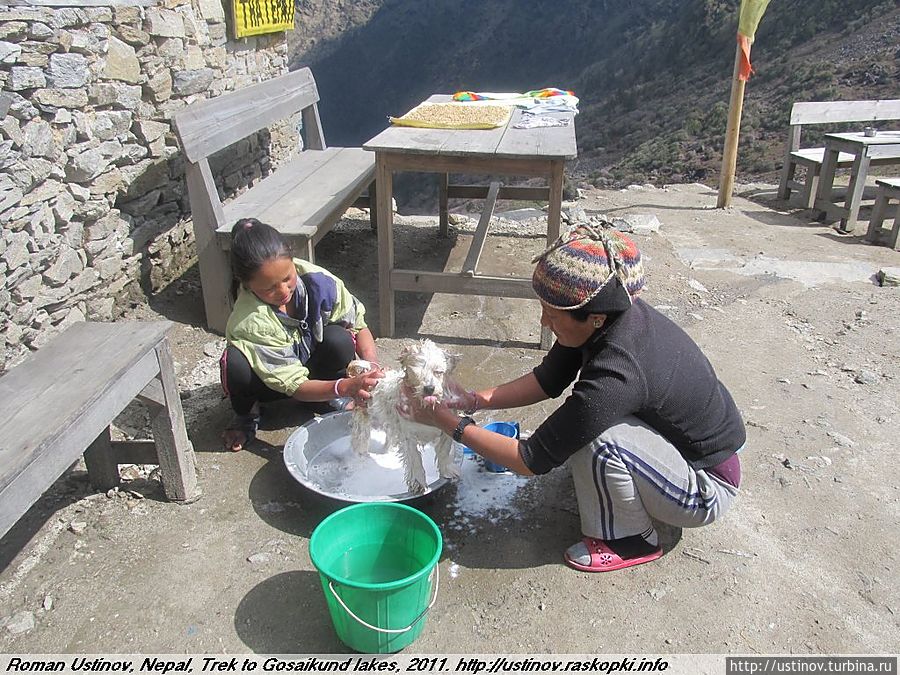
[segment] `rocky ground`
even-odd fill
[[[444,536],[439,599],[411,652],[503,652],[851,653],[896,652],[900,639],[897,534],[900,477],[893,461],[900,410],[900,289],[875,284],[878,269],[900,266],[897,252],[864,243],[860,236],[843,236],[774,200],[771,185],[742,186],[732,209],[715,210],[715,193],[700,184],[665,187],[635,186],[619,191],[587,190],[568,208],[572,218],[613,217],[632,224],[649,272],[645,298],[685,327],[706,352],[743,412],[748,428],[741,496],[724,521],[693,532],[661,528],[666,555],[659,562],[606,576],[574,572],[561,564],[561,552],[581,535],[570,477],[564,468],[533,479],[486,475],[469,465],[462,480],[414,503],[435,519]],[[314,653],[347,651],[335,637],[307,544],[313,528],[340,504],[313,494],[292,480],[280,458],[285,438],[308,417],[288,405],[270,411],[250,452],[222,453],[217,437],[231,415],[217,385],[216,359],[223,341],[205,330],[195,268],[148,303],[135,303],[127,319],[168,318],[176,323],[172,337],[189,434],[197,452],[203,498],[191,505],[166,503],[151,467],[129,467],[119,491],[92,494],[80,466],[65,475],[0,543],[0,647],[5,652],[201,652]],[[517,376],[540,361],[537,303],[517,299],[401,294],[397,338],[377,340],[382,360],[391,364],[405,340],[426,335],[462,356],[456,376],[469,386],[483,386]],[[320,263],[341,275],[377,318],[375,241],[364,217],[346,219],[317,249]],[[434,218],[403,216],[397,221],[396,247],[399,264],[430,269],[459,269],[476,220],[460,217],[448,240],[435,240]],[[485,273],[528,272],[530,257],[542,248],[542,221],[520,204],[507,204],[484,255]],[[495,414],[532,430],[554,406],[550,403]],[[133,406],[117,422],[117,434],[144,436],[143,410]]]

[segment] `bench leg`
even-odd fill
[[[887,214],[888,200],[886,191],[880,189],[877,195],[866,236],[866,240],[872,243],[877,243],[879,234],[884,220]]]
[[[787,201],[790,199],[790,194],[791,192],[789,184],[794,178],[796,171],[796,163],[790,161],[786,161],[782,169],[779,187],[777,195],[779,199]]]
[[[189,502],[197,499],[200,495],[196,473],[194,452],[186,431],[181,403],[175,380],[173,364],[167,338],[161,342],[156,348],[160,369],[158,376],[163,391],[164,405],[153,413],[151,423],[163,485],[167,498],[173,501]]]
[[[214,195],[216,190],[208,164],[204,159],[200,164],[186,163],[186,179],[191,202],[192,218],[207,324],[210,330],[223,335],[232,306],[231,290],[232,272],[228,253],[222,250],[217,239],[216,228],[221,218],[221,206],[211,201],[208,195]]]
[[[893,227],[888,238],[888,245],[897,251],[900,251],[900,204],[898,204],[895,214]]]
[[[114,455],[110,434],[110,430],[108,426],[90,445],[84,452],[84,458],[91,484],[97,490],[106,491],[116,487],[120,482],[120,478],[117,461]]]
[[[293,254],[312,263],[315,263],[314,254],[314,245],[311,238],[307,238],[294,249]]]
[[[818,191],[819,179],[818,167],[815,169],[811,168],[807,170],[802,202],[806,209],[814,209],[816,197]]]

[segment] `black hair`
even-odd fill
[[[286,239],[274,228],[254,218],[242,218],[236,222],[232,229],[232,237],[230,253],[231,264],[235,282],[232,289],[233,295],[237,292],[237,283],[246,283],[255,275],[263,264],[270,260],[281,258],[292,258],[292,251]]]
[[[575,309],[566,310],[574,319],[580,322],[586,322],[591,314],[603,314],[607,316],[609,321],[613,320],[626,310],[630,308],[632,301],[625,286],[615,274],[599,291],[599,292],[584,305]]]
[[[588,320],[590,314],[595,313],[583,307],[580,307],[575,309],[567,310],[570,315],[574,319],[582,323]]]

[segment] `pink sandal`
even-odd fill
[[[662,549],[658,548],[654,551],[648,554],[634,558],[624,559],[610,549],[608,545],[603,540],[590,537],[584,537],[581,542],[572,546],[564,553],[565,562],[571,567],[580,571],[593,572],[601,572],[612,571],[656,560],[662,555]]]

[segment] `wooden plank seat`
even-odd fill
[[[193,449],[187,435],[167,337],[172,322],[76,323],[0,378],[0,447],[0,536],[4,536],[40,496],[83,454],[91,482],[98,489],[107,490],[119,483],[118,463],[159,463],[164,492],[171,501],[190,502],[199,497]],[[149,408],[154,441],[111,442],[109,425],[135,397],[145,402]]]
[[[304,248],[297,252],[311,261],[314,255],[313,248],[331,227],[370,185],[373,175],[373,154],[358,148],[342,148],[332,147],[324,150],[311,150],[302,153],[286,165],[279,167],[276,173],[225,205],[223,209],[225,224],[216,230],[222,248],[229,248],[232,224],[241,218],[254,217],[274,227],[287,237],[304,244]],[[302,194],[304,199],[298,199],[297,194]]]
[[[900,178],[881,178],[876,180],[877,193],[872,215],[866,237],[867,241],[878,244],[882,236],[882,225],[889,217],[889,212],[892,206],[894,211],[893,228],[887,233],[886,244],[895,250],[900,250],[900,204],[891,205],[891,201],[900,202]]]
[[[803,127],[812,125],[854,123],[872,125],[880,122],[900,120],[900,99],[892,100],[810,102],[797,102],[792,105],[784,162],[780,177],[778,197],[787,201],[791,199],[791,192],[800,193],[799,204],[810,209],[814,207],[825,151],[824,147],[801,148]],[[855,157],[848,153],[840,153],[837,164],[839,168],[851,168]],[[893,164],[896,160],[885,158],[871,161],[872,166]],[[802,181],[795,178],[797,167],[806,169]]]
[[[230,291],[232,276],[228,254],[231,228],[241,217],[254,217],[273,226],[290,240],[298,256],[313,260],[315,246],[351,205],[368,206],[374,195],[375,162],[373,153],[357,148],[330,148],[326,145],[317,105],[319,97],[315,81],[309,68],[303,68],[239,90],[189,105],[172,118],[185,157],[187,181],[207,323],[211,330],[223,333],[233,302]],[[213,179],[208,157],[263,129],[298,114],[302,122],[303,146],[293,157],[238,197],[223,205]],[[376,229],[375,210],[371,208],[372,228]]]

